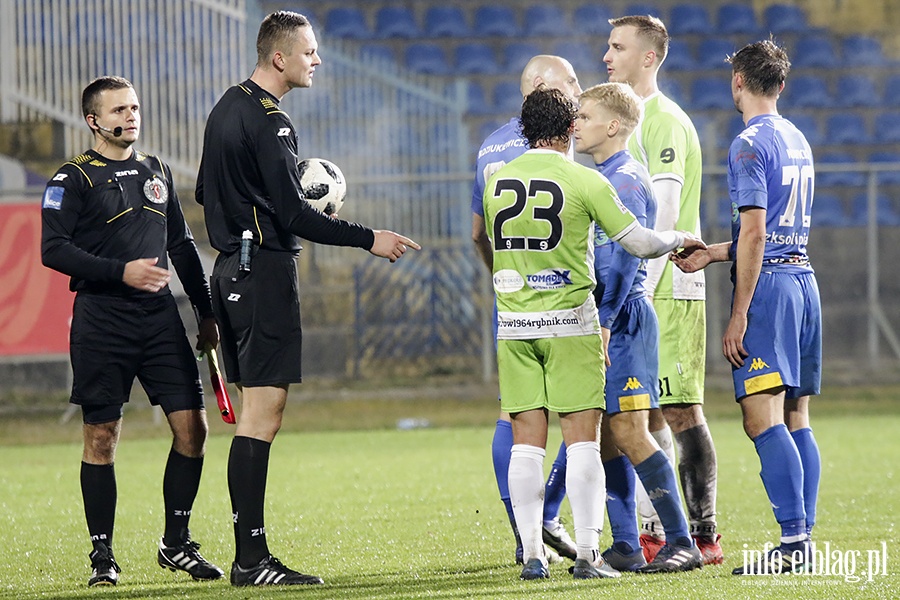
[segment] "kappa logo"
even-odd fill
[[[291,131],[289,127],[283,127],[278,130],[277,135],[277,136],[281,137],[289,136]]]
[[[764,369],[765,368],[769,368],[769,365],[760,358],[754,358],[748,371],[751,372]]]
[[[653,490],[648,491],[648,496],[651,501],[663,498],[666,495],[672,493],[668,489],[659,487]]]
[[[241,294],[235,293],[230,293],[228,297],[227,296],[227,301],[238,302],[241,296]]]
[[[629,377],[623,390],[624,391],[635,390],[639,389],[643,387],[639,381],[636,377]]]

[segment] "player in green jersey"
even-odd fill
[[[678,469],[690,519],[691,532],[703,554],[705,564],[719,564],[724,560],[715,523],[717,463],[715,450],[702,408],[704,390],[706,345],[705,281],[701,273],[683,274],[664,258],[649,261],[645,286],[658,316],[660,328],[659,378],[661,411],[651,411],[650,431],[674,463],[673,437],[679,456]],[[657,73],[667,54],[669,38],[665,25],[658,18],[647,16],[628,16],[609,20],[613,27],[604,59],[611,82],[629,83],[644,101],[644,113],[641,123],[629,140],[631,154],[647,166],[658,205],[656,230],[677,229],[700,235],[699,213],[701,170],[701,150],[697,133],[690,119],[678,105],[659,91]],[[664,544],[659,520],[643,488],[639,488],[638,503],[643,523],[641,540],[648,562]]]
[[[524,550],[523,580],[549,577],[541,533],[543,472],[549,409],[559,413],[568,462],[566,485],[573,513],[577,555],[573,574],[577,579],[618,576],[599,556],[599,533],[602,528],[604,487],[598,440],[598,425],[603,403],[604,367],[599,321],[592,293],[595,282],[593,259],[593,222],[631,253],[642,258],[661,256],[675,247],[706,247],[692,235],[674,231],[658,232],[642,227],[619,200],[611,184],[599,172],[577,164],[566,156],[577,108],[561,91],[538,88],[524,99],[520,127],[531,149],[494,173],[484,189],[484,216],[493,254],[493,278],[498,308],[498,362],[502,408],[511,414],[514,441],[509,466],[510,495]]]

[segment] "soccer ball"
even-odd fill
[[[325,214],[330,215],[338,212],[342,206],[346,193],[346,181],[340,169],[333,163],[325,159],[317,158],[302,159],[298,164],[301,191],[310,204]]]

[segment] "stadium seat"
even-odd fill
[[[691,106],[696,109],[726,109],[733,110],[734,105],[729,82],[725,79],[720,77],[699,77],[694,79],[691,85]]]
[[[843,163],[856,163],[857,161],[852,154],[844,152],[833,152],[816,157],[816,178],[815,182],[817,190],[823,187],[860,187],[866,184],[866,174],[856,171],[842,171],[826,172],[819,169],[819,166]]]
[[[524,35],[533,37],[548,36],[556,37],[568,35],[570,30],[566,22],[564,14],[560,8],[554,4],[540,4],[530,6],[525,10],[523,27]]]
[[[714,142],[717,134],[715,119],[698,113],[696,113],[689,116],[699,136],[702,148],[710,147],[708,142]],[[660,83],[663,93],[674,99],[676,97],[669,95],[669,86],[677,81],[663,81]],[[680,106],[688,106],[689,102],[685,90],[679,86],[682,100],[677,100]]]
[[[470,114],[477,115],[489,114],[493,112],[493,108],[486,95],[483,87],[478,82],[471,80],[465,81],[467,95],[466,98],[466,112]],[[456,90],[451,90],[447,97],[452,97]]]
[[[788,108],[823,108],[835,106],[824,78],[813,75],[799,75],[787,80],[782,96],[781,106]]]
[[[360,55],[366,58],[378,61],[385,61],[396,62],[396,57],[394,51],[391,47],[380,43],[365,43],[360,46]]]
[[[411,9],[401,6],[383,6],[376,11],[376,20],[375,35],[380,38],[405,38],[409,39],[421,37],[421,32],[416,22],[415,17]]]
[[[518,26],[515,14],[510,6],[502,5],[483,5],[476,10],[474,18],[474,31],[479,36],[517,37],[520,33],[520,30]]]
[[[740,4],[724,4],[719,7],[717,14],[717,31],[721,34],[756,34],[759,30],[759,26],[752,5]]]
[[[659,81],[660,90],[663,94],[671,99],[681,106],[687,105],[687,98],[683,87],[677,79],[667,78]]]
[[[668,26],[669,33],[673,35],[700,34],[708,34],[714,31],[707,8],[703,4],[688,3],[675,5],[672,9]]]
[[[831,194],[815,193],[813,201],[811,219],[811,223],[812,227],[839,227],[848,226],[850,221],[849,217],[845,212],[840,199],[837,195]]]
[[[455,50],[456,68],[459,73],[467,75],[474,74],[498,74],[501,70],[492,48],[486,44],[478,42],[460,44]]]
[[[725,134],[720,136],[718,141],[723,149],[729,149],[733,141],[743,132],[746,127],[740,115],[734,115],[726,122]]]
[[[633,3],[626,6],[623,15],[649,15],[657,17],[661,19],[665,22],[666,18],[662,8],[653,4],[637,3]]]
[[[869,155],[868,160],[872,163],[893,163],[900,164],[900,153],[894,152],[876,151]],[[877,173],[877,180],[879,184],[890,185],[900,185],[900,168],[891,170],[883,171]]]
[[[792,66],[799,68],[831,68],[843,64],[837,52],[831,38],[821,35],[799,37],[796,42],[796,51],[791,53]]]
[[[855,74],[844,76],[838,80],[837,85],[835,98],[838,105],[842,107],[870,107],[880,105],[880,99],[873,79],[867,75]]]
[[[451,73],[451,69],[448,62],[443,47],[435,44],[427,43],[414,43],[407,46],[405,54],[407,67],[416,72],[437,75],[446,75]]]
[[[327,14],[325,21],[325,31],[330,35],[343,38],[356,39],[369,39],[373,37],[366,23],[365,17],[362,11],[356,8],[348,8],[339,7],[331,9]]]
[[[512,42],[504,46],[504,63],[505,72],[515,74],[520,74],[529,60],[536,55],[544,53],[540,47],[536,44],[528,42]]]
[[[425,35],[430,38],[447,37],[467,37],[471,35],[471,31],[467,22],[465,15],[460,7],[452,6],[430,6],[426,12],[425,17]]]
[[[875,130],[874,141],[880,143],[895,144],[900,143],[900,112],[896,111],[883,112],[875,116]]]
[[[884,66],[889,62],[883,54],[881,44],[878,39],[863,35],[853,35],[845,38],[842,44],[842,53],[844,64],[855,66]]]
[[[493,99],[493,105],[496,112],[507,114],[511,116],[517,115],[521,113],[523,99],[519,81],[501,81],[496,84],[494,88]]]
[[[506,123],[513,116],[512,114],[507,118],[503,118],[489,119],[479,124],[477,128],[474,132],[475,139],[473,142],[472,147],[477,150],[488,136]]]
[[[883,103],[885,106],[900,107],[900,75],[893,75],[887,78],[885,85],[885,89]]]
[[[765,28],[772,33],[777,34],[797,34],[809,32],[809,28],[805,12],[801,7],[793,5],[774,4],[765,8],[763,14],[764,18]]]
[[[845,113],[829,116],[826,122],[826,138],[825,143],[832,145],[850,144],[849,145],[865,144],[870,142],[871,138],[863,116],[857,113]]]
[[[554,46],[552,52],[557,55],[566,59],[571,63],[576,73],[605,71],[605,66],[602,61],[602,56],[595,53],[593,46],[583,42],[573,41],[561,41]]]
[[[731,40],[720,38],[705,38],[699,43],[698,52],[697,67],[700,69],[730,69],[730,65],[725,60],[728,55],[732,54],[738,49],[735,44]]]
[[[900,225],[900,215],[894,207],[887,195],[879,194],[876,198],[876,223],[880,226],[895,226]],[[868,198],[867,194],[863,193],[854,197],[851,202],[851,221],[853,225],[864,226],[868,223]]]
[[[604,42],[612,28],[608,21],[613,17],[612,12],[607,8],[596,3],[589,3],[576,8],[573,13],[573,33],[577,35],[595,36],[602,37]]]
[[[812,116],[800,113],[801,114],[794,114],[786,115],[786,118],[792,122],[804,135],[811,147],[819,146],[822,142],[822,137],[821,130],[816,119]]]
[[[664,63],[667,70],[689,71],[696,68],[696,62],[690,48],[685,42],[678,40],[671,40],[669,44],[668,53]]]

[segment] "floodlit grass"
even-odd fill
[[[136,421],[124,434],[117,461],[119,498],[114,547],[123,572],[115,589],[87,589],[89,548],[78,481],[80,452],[76,425],[44,425],[66,443],[36,443],[0,446],[0,531],[4,531],[0,561],[0,598],[283,598],[586,598],[891,598],[900,596],[900,547],[897,528],[900,488],[896,462],[900,452],[900,415],[883,401],[874,415],[870,411],[882,393],[872,393],[872,404],[837,393],[813,408],[815,429],[824,460],[816,541],[842,553],[856,549],[855,583],[842,576],[732,577],[729,570],[740,564],[745,543],[752,550],[777,539],[777,529],[758,475],[758,459],[742,431],[734,405],[709,406],[719,460],[719,520],[727,564],[687,574],[651,576],[624,575],[620,580],[573,582],[564,565],[552,565],[549,582],[521,582],[513,562],[513,541],[498,497],[489,456],[495,404],[451,401],[375,403],[330,403],[330,409],[376,429],[352,431],[301,431],[305,412],[315,424],[329,411],[314,404],[291,407],[293,427],[279,435],[272,451],[266,521],[271,550],[289,566],[324,577],[326,586],[296,590],[231,588],[226,582],[199,583],[156,566],[155,546],[162,529],[161,479],[169,444],[164,427]],[[233,543],[225,470],[230,439],[226,428],[215,425],[192,523],[193,536],[203,544],[203,554],[227,570],[232,559]],[[867,550],[881,550],[883,541],[887,548],[887,573],[867,581]],[[399,416],[426,417],[436,424],[458,426],[404,431],[388,428]],[[554,430],[550,448],[560,442]],[[564,503],[563,516],[572,523]]]

